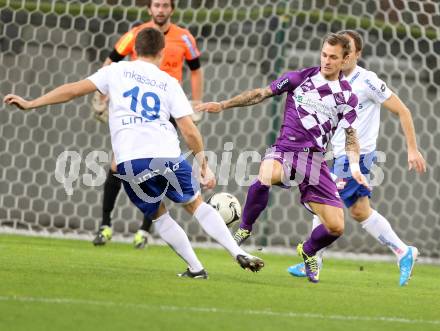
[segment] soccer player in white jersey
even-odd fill
[[[376,158],[376,143],[379,131],[380,121],[380,109],[382,105],[391,112],[399,116],[400,121],[407,144],[409,170],[414,169],[419,173],[426,172],[425,160],[417,148],[416,137],[411,113],[403,103],[374,72],[364,69],[356,64],[361,55],[363,44],[362,37],[355,31],[347,30],[337,33],[349,37],[351,45],[351,51],[349,55],[349,60],[343,69],[344,75],[352,87],[353,92],[358,96],[358,120],[354,125],[358,133],[361,152],[360,164],[362,173],[368,176]],[[392,228],[388,220],[371,207],[370,203],[371,191],[356,183],[347,167],[348,161],[344,148],[345,134],[343,130],[338,129],[332,139],[333,150],[335,159],[332,171],[336,176],[340,195],[354,220],[360,223],[362,227],[366,231],[382,244],[387,246],[396,255],[400,272],[399,284],[403,286],[408,283],[418,252],[417,248],[408,245],[402,241]],[[295,276],[302,277],[306,276],[303,263],[288,268],[289,273]],[[321,223],[319,218],[315,216],[313,222],[314,227]],[[322,256],[323,250],[317,254]]]
[[[192,248],[187,236],[181,227],[173,220],[162,202],[164,196],[177,203],[181,203],[185,209],[197,219],[203,229],[229,252],[242,268],[257,272],[265,265],[262,260],[247,253],[238,246],[217,211],[202,200],[199,190],[199,184],[193,173],[190,165],[181,154],[178,137],[175,129],[169,120],[171,116],[175,119],[184,139],[199,165],[201,184],[208,188],[214,188],[216,181],[208,166],[203,152],[204,148],[200,133],[191,118],[192,108],[177,80],[159,69],[164,47],[164,36],[160,31],[153,28],[144,28],[136,37],[135,47],[138,57],[136,61],[114,63],[101,69],[86,79],[61,86],[35,100],[27,101],[18,96],[10,94],[4,98],[4,103],[15,105],[24,110],[36,108],[47,105],[66,102],[80,96],[97,91],[109,96],[109,122],[112,146],[118,166],[118,172],[123,180],[124,187],[131,200],[141,211],[154,219],[155,230],[175,251],[188,265],[188,269],[178,276],[194,278],[207,278],[207,274]]]

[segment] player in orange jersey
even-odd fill
[[[193,106],[201,102],[203,95],[203,77],[200,62],[200,52],[197,47],[195,39],[188,30],[171,23],[171,17],[175,8],[175,4],[174,0],[151,0],[147,2],[147,9],[152,19],[145,23],[136,26],[122,36],[116,44],[113,50],[103,64],[105,66],[123,59],[127,56],[132,60],[136,59],[137,55],[134,46],[135,40],[138,32],[147,27],[154,27],[164,33],[165,37],[165,44],[164,53],[160,68],[182,83],[183,69],[185,61],[189,68],[191,73],[192,102]],[[116,199],[121,187],[121,180],[113,175],[117,173],[115,161],[112,159],[111,167],[108,173],[104,186],[103,209],[102,220],[100,228],[94,240],[93,241],[94,245],[103,245],[112,238],[111,220],[111,213],[114,208]],[[134,248],[143,248],[147,241],[147,233],[151,226],[151,219],[144,215],[143,224],[134,237]],[[99,93],[94,97],[93,106],[98,119],[103,120],[107,119],[107,102]]]

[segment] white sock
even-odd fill
[[[397,235],[392,228],[389,222],[381,215],[377,211],[373,210],[372,214],[364,221],[360,223],[365,230],[375,238],[382,244],[388,246],[396,255],[399,259],[407,253],[408,247]]]
[[[233,238],[231,234],[223,220],[216,210],[211,206],[203,202],[196,210],[193,214],[203,229],[208,235],[214,239],[227,250],[234,258],[238,255],[242,255],[249,256],[246,252],[241,249]]]
[[[198,259],[195,253],[185,232],[169,214],[170,213],[166,213],[157,219],[152,222],[156,231],[165,242],[188,264],[190,271],[195,272],[201,271],[203,267],[201,263]]]
[[[320,219],[318,215],[314,215],[313,218],[312,227],[312,231],[318,226],[321,224],[322,224]]]
[[[313,218],[312,227],[312,231],[318,226],[322,224],[322,223],[318,215],[314,215]],[[321,265],[322,265],[322,263],[323,255],[326,249],[326,247],[325,247],[321,249],[320,249],[316,254],[318,258],[318,264]]]

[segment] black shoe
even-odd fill
[[[237,255],[236,259],[239,264],[243,269],[247,269],[253,272],[257,272],[261,270],[264,266],[264,261],[261,259],[257,257],[249,255],[250,256],[241,255]]]
[[[101,226],[96,235],[95,240],[94,238],[93,243],[96,247],[97,246],[105,245],[106,243],[107,242],[111,240],[112,236],[112,229],[108,226]]]
[[[177,274],[178,277],[186,278],[203,279],[208,279],[208,273],[203,268],[201,271],[197,272],[191,272],[189,268],[187,268],[187,269],[185,272]]]

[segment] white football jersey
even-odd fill
[[[345,79],[350,83],[353,93],[358,97],[358,107],[356,108],[358,119],[353,125],[357,132],[359,140],[361,154],[366,154],[376,150],[376,144],[379,132],[380,118],[380,112],[381,104],[391,96],[392,92],[382,80],[373,72],[365,69],[357,65],[354,71]],[[335,158],[345,155],[345,132],[343,128],[338,127],[331,141]]]
[[[192,108],[180,85],[177,80],[153,64],[140,60],[134,61],[121,61],[102,68],[94,74],[88,77],[102,94],[109,96],[110,100],[109,107],[109,122],[112,146],[117,164],[130,160],[145,158],[170,157],[178,157],[181,153],[177,132],[169,120],[171,116],[177,119],[181,117],[193,114]]]

